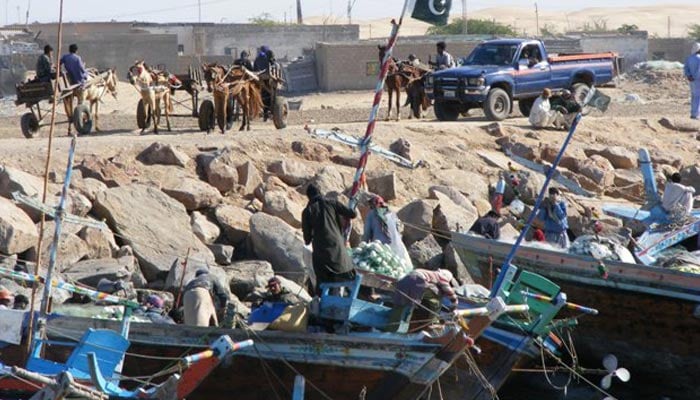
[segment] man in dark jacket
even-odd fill
[[[195,278],[185,286],[183,299],[184,307],[184,319],[186,325],[197,326],[218,326],[217,310],[224,310],[230,299],[226,291],[216,277],[211,275],[207,269],[203,268],[196,271]]]
[[[52,79],[55,79],[56,75],[55,69],[51,60],[52,56],[53,48],[49,45],[44,46],[44,52],[37,61],[36,68],[36,78],[39,82],[50,83]]]
[[[234,61],[234,65],[246,67],[245,68],[252,71],[254,69],[253,65],[250,60],[248,51],[243,50],[240,54],[240,58]]]
[[[487,213],[487,214],[480,218],[474,223],[470,229],[470,231],[478,234],[490,239],[498,240],[500,237],[500,227],[498,221],[500,215],[496,211],[492,210]]]
[[[343,218],[353,219],[357,216],[356,212],[336,201],[323,198],[317,186],[310,184],[307,189],[308,203],[302,214],[302,227],[305,244],[313,243],[313,266],[317,281],[317,293],[321,283],[349,281],[355,279],[355,271],[347,251],[344,237],[342,232]]]
[[[254,68],[253,68],[255,72],[266,70],[269,66],[269,56],[270,50],[268,46],[261,46],[258,54],[255,59],[253,64]]]

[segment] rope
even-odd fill
[[[463,352],[463,356],[467,363],[469,367],[470,372],[476,377],[479,382],[490,394],[492,399],[498,400],[499,398],[497,392],[495,388],[481,370],[478,365],[472,354],[467,350]]]

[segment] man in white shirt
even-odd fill
[[[535,101],[531,109],[528,120],[533,127],[538,128],[545,128],[553,126],[557,127],[564,126],[565,122],[563,116],[560,112],[551,109],[550,101],[549,100],[552,94],[550,88],[545,88],[540,96]]]
[[[670,214],[684,216],[689,215],[692,210],[693,204],[693,196],[696,190],[692,187],[686,186],[681,184],[681,177],[679,173],[674,173],[666,184],[662,198],[662,207]]]

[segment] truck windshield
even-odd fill
[[[478,45],[465,60],[464,65],[511,65],[513,61],[516,52],[518,48],[518,44],[503,44],[487,43]]]

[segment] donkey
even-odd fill
[[[159,134],[158,127],[160,121],[161,111],[164,111],[166,122],[167,130],[171,132],[171,127],[169,118],[171,103],[168,78],[163,75],[152,73],[142,59],[135,62],[133,66],[129,68],[128,78],[130,83],[135,86],[141,94],[144,106],[146,109],[146,115],[153,114],[154,133]],[[161,110],[161,101],[163,105],[163,110]],[[145,130],[145,126],[141,132],[142,134]]]
[[[90,111],[95,123],[95,130],[99,132],[101,130],[99,127],[99,104],[104,101],[101,99],[108,93],[115,99],[117,99],[117,75],[115,69],[108,69],[104,72],[100,72],[90,69],[89,72],[90,79],[94,82],[85,89],[85,100],[89,102]]]
[[[242,120],[239,131],[250,130],[250,120],[260,115],[262,111],[263,107],[260,83],[257,75],[240,66],[235,66],[228,69],[223,66],[216,64],[205,65],[204,64],[203,68],[208,91],[213,92],[215,111],[217,122],[222,133],[225,133],[226,127],[229,100],[232,96],[240,106],[242,113]]]
[[[388,94],[388,110],[386,118],[387,122],[391,118],[392,104],[392,98],[395,91],[396,95],[396,100],[395,104],[396,108],[396,121],[400,121],[400,100],[401,92],[408,84],[410,80],[415,73],[415,69],[411,67],[405,67],[403,63],[399,63],[393,57],[388,60],[388,68],[385,82],[385,86]],[[380,66],[386,53],[386,46],[378,45]]]

